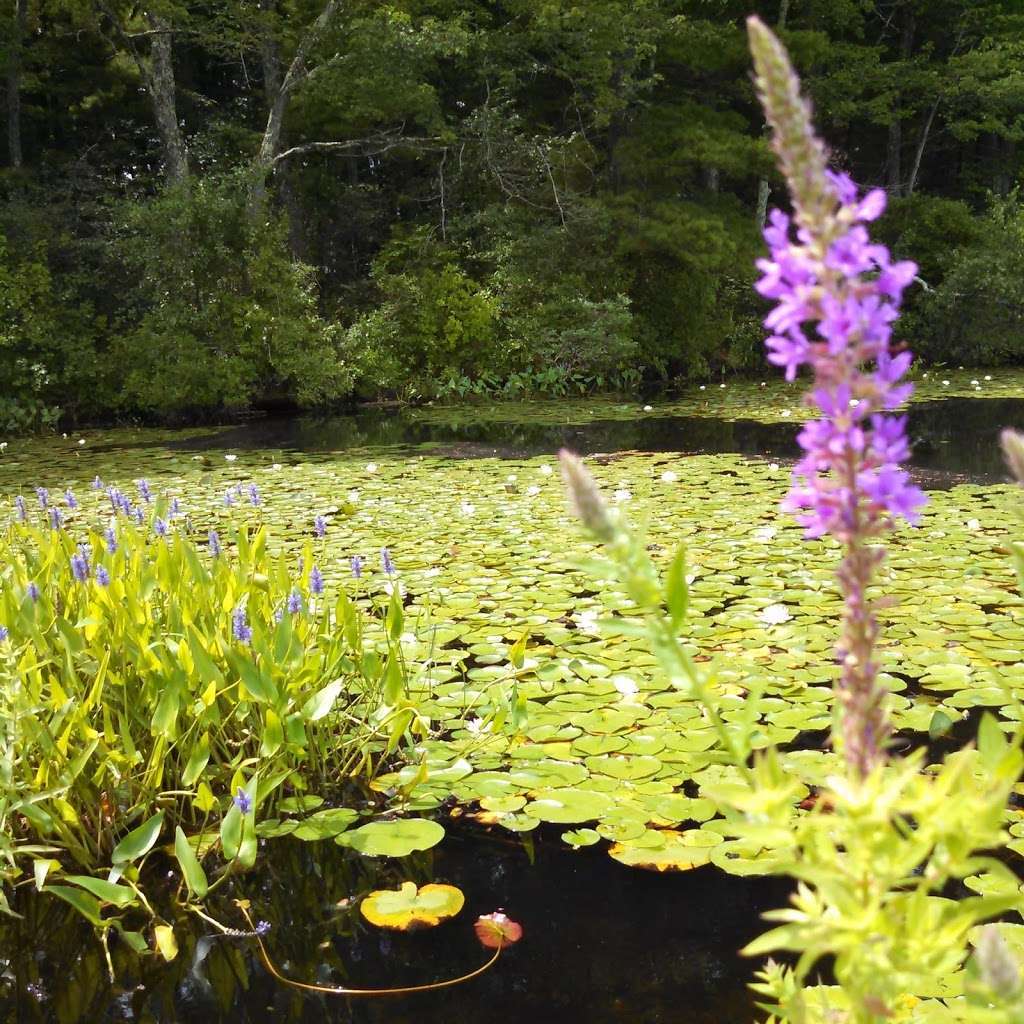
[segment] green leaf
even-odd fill
[[[331,711],[344,686],[344,680],[338,679],[328,684],[311,697],[303,706],[302,713],[306,720],[312,722],[322,719]]]
[[[204,898],[208,890],[208,881],[204,871],[192,847],[180,826],[176,827],[174,849],[187,887],[191,895],[199,899]]]
[[[928,730],[930,740],[936,740],[949,733],[955,722],[944,710],[938,709],[933,714],[929,723]]]
[[[979,727],[978,736],[978,749],[982,763],[990,770],[996,768],[1007,748],[1008,742],[994,715],[986,712],[982,717]]]
[[[243,816],[238,806],[233,803],[228,812],[222,820],[220,828],[220,834],[222,849],[225,860],[234,861],[238,855],[242,834]]]
[[[60,885],[53,885],[45,887],[44,892],[52,893],[67,902],[95,926],[104,928],[105,924],[101,916],[101,903],[95,896],[78,888]]]
[[[385,704],[393,706],[397,703],[403,692],[404,676],[401,664],[396,654],[392,654],[388,661],[385,671],[382,696]]]
[[[685,619],[689,604],[689,589],[686,579],[686,549],[680,545],[667,572],[665,582],[665,598],[673,630],[677,630]]]
[[[153,847],[161,831],[164,816],[162,811],[156,813],[146,821],[123,838],[115,847],[112,853],[112,864],[118,865],[138,860],[146,854]]]
[[[192,786],[200,776],[208,763],[210,756],[209,737],[208,733],[203,733],[190,755],[182,776],[183,784],[188,787]]]
[[[120,908],[128,906],[136,902],[136,895],[131,888],[90,876],[76,875],[64,876],[65,880],[90,892],[104,902],[112,904]]]

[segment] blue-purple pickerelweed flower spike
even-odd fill
[[[904,290],[918,270],[912,262],[893,262],[886,247],[871,242],[866,226],[885,210],[885,193],[876,189],[861,197],[849,176],[827,169],[825,148],[814,132],[809,109],[783,47],[758,18],[747,20],[758,92],[773,134],[773,145],[792,198],[793,218],[775,209],[764,234],[771,255],[757,262],[762,276],[755,288],[777,304],[766,318],[768,361],[783,368],[789,381],[806,365],[814,374],[807,401],[821,416],[805,425],[797,440],[805,454],[794,470],[793,485],[782,507],[795,513],[809,538],[831,533],[845,548],[838,576],[845,603],[841,638],[837,650],[842,669],[840,684],[842,749],[848,765],[861,778],[884,760],[889,726],[873,653],[879,627],[865,594],[884,552],[869,543],[893,527],[899,518],[914,523],[925,498],[899,464],[909,455],[904,418],[888,415],[908,399],[913,387],[902,380],[910,365],[911,353],[892,348],[892,329]]]
[[[9,630],[7,626],[0,625],[0,642],[6,642],[9,638]]]
[[[112,555],[116,553],[118,549],[118,545],[117,541],[116,532],[113,526],[108,526],[104,532],[104,536],[106,543],[106,549],[108,554]]]
[[[24,497],[20,495],[17,495],[14,500],[16,515],[19,522],[26,522],[27,518],[27,512]]]
[[[324,582],[322,574],[318,567],[315,565],[310,569],[309,580],[309,589],[311,594],[319,596],[324,592]]]
[[[100,586],[105,587],[110,584],[110,577],[109,572],[104,565],[97,565],[95,572],[95,580]]]
[[[247,622],[247,613],[244,605],[239,605],[235,609],[232,615],[232,632],[235,639],[242,644],[247,644],[251,641],[253,633],[252,629]]]
[[[261,497],[257,486],[255,483],[251,483],[248,488],[248,495],[251,505],[258,507],[261,505]]]
[[[152,494],[148,480],[144,478],[140,478],[136,483],[140,495],[143,501],[148,504],[152,502]]]
[[[396,575],[397,571],[392,559],[389,551],[386,547],[381,549],[381,558],[383,571],[390,576]]]
[[[362,577],[363,565],[363,559],[358,555],[352,555],[350,561],[352,577],[358,580]]]
[[[47,509],[49,502],[49,493],[47,488],[39,486],[34,489],[41,509]]]
[[[293,589],[290,593],[287,602],[287,611],[292,614],[297,614],[303,610],[303,601],[301,593],[297,589]]]
[[[171,502],[168,515],[171,519],[179,517],[182,513],[181,507],[179,499],[176,496]]]
[[[91,488],[94,490],[102,490],[104,487],[104,483],[100,476],[97,474],[94,478],[91,484]]]
[[[153,525],[154,532],[158,537],[165,538],[167,537],[169,530],[168,522],[160,517],[156,517],[154,520]]]
[[[326,521],[323,515],[316,515],[314,522],[314,533],[317,538],[324,538],[326,534]]]
[[[63,526],[63,515],[60,509],[54,505],[49,508],[49,522],[51,530],[60,530]]]
[[[78,508],[78,502],[70,488],[65,491],[65,501],[67,506],[70,510],[74,510]]]
[[[138,525],[143,525],[145,518],[145,513],[141,507],[137,507],[131,510],[131,516]]]
[[[85,583],[89,579],[90,569],[88,556],[80,550],[71,556],[70,563],[73,576],[75,580],[81,583]]]
[[[38,601],[41,595],[40,589],[34,581],[30,581],[27,588],[27,593],[31,601],[34,603]]]
[[[212,556],[216,559],[221,553],[221,545],[219,536],[216,530],[210,530],[208,536],[208,548]]]
[[[253,805],[252,798],[239,786],[233,800],[234,804],[242,814],[248,814],[251,810]]]

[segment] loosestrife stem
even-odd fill
[[[909,455],[905,418],[888,415],[908,399],[913,386],[900,382],[910,365],[911,353],[892,347],[892,324],[897,318],[902,293],[918,270],[913,262],[893,262],[886,247],[871,243],[866,226],[884,212],[886,195],[878,188],[861,197],[850,177],[828,170],[825,147],[813,132],[810,110],[782,45],[757,17],[747,20],[758,93],[772,131],[772,142],[793,201],[793,218],[773,209],[764,236],[771,254],[757,263],[762,275],[755,288],[777,304],[766,318],[768,361],[783,368],[791,381],[802,366],[810,367],[814,380],[806,401],[822,415],[803,428],[797,439],[805,454],[794,470],[793,485],[782,507],[796,513],[808,537],[834,536],[844,548],[837,576],[845,607],[837,653],[840,667],[836,737],[850,773],[862,779],[885,760],[890,727],[874,654],[880,628],[866,593],[885,554],[877,542],[901,518],[914,523],[924,498],[900,465]]]

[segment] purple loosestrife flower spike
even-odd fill
[[[353,555],[350,560],[351,570],[353,578],[358,579],[362,578],[363,564],[363,559],[358,555]]]
[[[116,553],[118,549],[118,545],[116,536],[116,532],[113,526],[108,526],[104,532],[104,536],[106,543],[106,549],[108,554],[112,555]]]
[[[326,534],[326,521],[323,515],[316,515],[314,522],[314,533],[317,538],[324,538]]]
[[[232,617],[232,632],[235,639],[242,644],[247,644],[251,641],[253,633],[252,628],[248,625],[246,609],[244,605],[239,605],[234,611]]]
[[[259,507],[261,504],[261,499],[259,491],[256,484],[253,483],[248,486],[248,495],[250,503],[255,507]]]
[[[240,811],[243,815],[249,813],[253,807],[252,798],[240,786],[233,799],[233,803]]]
[[[903,290],[917,272],[914,263],[893,263],[886,247],[871,242],[865,225],[883,213],[886,196],[878,189],[861,198],[850,177],[827,170],[825,148],[814,134],[809,109],[783,46],[756,17],[747,20],[759,95],[773,133],[773,145],[790,189],[797,227],[795,241],[789,216],[774,209],[764,234],[770,257],[759,261],[758,293],[776,303],[766,318],[768,361],[783,368],[790,381],[805,364],[812,370],[813,384],[806,400],[821,416],[805,425],[796,439],[805,454],[793,471],[793,485],[782,507],[795,513],[808,538],[831,534],[845,551],[837,575],[845,603],[837,652],[841,670],[837,693],[841,747],[849,770],[862,778],[884,761],[890,726],[874,653],[880,628],[866,593],[885,552],[874,543],[901,519],[915,522],[924,497],[899,464],[909,452],[904,419],[884,415],[904,403],[913,389],[901,381],[910,364],[910,353],[892,351],[891,338]]]
[[[37,496],[41,509],[45,510],[48,506],[49,502],[49,494],[47,488],[39,486],[41,487],[36,487],[35,492]]]
[[[72,555],[70,561],[73,576],[75,580],[81,583],[85,583],[89,577],[89,564],[88,559],[85,554],[80,551]]]
[[[148,504],[152,502],[152,494],[148,480],[144,478],[140,478],[136,483],[140,495],[143,501]]]
[[[222,550],[218,533],[214,530],[210,530],[208,536],[208,547],[211,554],[215,559],[220,556]]]
[[[108,570],[102,565],[97,565],[95,572],[95,579],[98,585],[106,588],[110,583],[110,576]]]
[[[397,571],[393,562],[388,548],[385,547],[381,549],[381,559],[383,571],[390,576],[396,575]]]
[[[310,569],[309,580],[309,589],[311,594],[319,596],[324,592],[324,583],[322,575],[318,567],[315,565]]]
[[[30,599],[33,603],[37,602],[41,596],[39,586],[32,580],[28,585],[27,592]]]
[[[49,522],[52,530],[60,530],[63,526],[63,516],[59,508],[53,505],[49,510]]]
[[[27,519],[27,512],[24,497],[19,494],[14,500],[17,518],[19,522],[25,522]]]
[[[74,510],[78,508],[78,502],[73,493],[70,489],[67,489],[65,493],[65,499],[67,507],[71,510]]]
[[[303,609],[303,602],[301,594],[297,589],[293,589],[289,595],[287,602],[287,611],[292,614],[300,613]]]

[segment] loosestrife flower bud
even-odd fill
[[[602,542],[609,542],[615,536],[615,526],[603,498],[595,481],[580,458],[563,448],[559,453],[561,472],[570,500],[573,512],[590,531]]]
[[[903,381],[912,354],[891,348],[892,329],[904,290],[917,273],[913,262],[893,262],[886,247],[871,242],[866,226],[885,210],[885,194],[877,189],[861,197],[849,176],[828,171],[824,146],[814,134],[809,110],[783,46],[757,18],[747,20],[760,97],[773,132],[773,145],[792,195],[797,231],[785,213],[774,209],[764,234],[770,257],[756,262],[762,274],[755,288],[776,305],[764,320],[768,362],[783,368],[789,381],[808,365],[815,379],[806,400],[821,416],[806,424],[796,439],[805,454],[793,471],[793,485],[782,507],[794,513],[810,538],[831,534],[845,547],[838,577],[844,600],[842,632],[836,652],[843,670],[838,684],[843,753],[849,767],[861,777],[882,761],[889,728],[874,654],[879,628],[866,594],[884,552],[870,543],[892,528],[898,519],[916,522],[924,497],[900,465],[909,455],[905,418],[888,415],[909,398],[913,387]]]
[[[1021,984],[1020,968],[996,925],[989,924],[982,927],[976,950],[976,956],[982,979],[991,990],[1004,998],[1012,997],[1019,989]]]
[[[1006,429],[1001,433],[1000,440],[1006,462],[1014,478],[1024,486],[1024,435],[1011,429]]]

